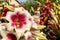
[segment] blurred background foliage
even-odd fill
[[[32,16],[34,13],[31,8],[32,6],[34,11],[35,9],[37,4],[36,1],[40,2],[41,5],[39,6],[43,6],[43,4],[47,1],[49,0],[27,0],[25,1],[27,2],[23,2],[24,5],[24,9],[25,7],[31,14],[32,12]],[[52,2],[53,6],[53,8],[56,14],[58,14],[58,12],[60,9],[60,8],[57,7],[60,7],[59,4],[60,6],[60,0],[50,0]]]

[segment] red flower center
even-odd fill
[[[11,16],[12,23],[18,28],[22,28],[25,23],[26,25],[26,15],[24,14],[20,14],[18,11],[17,13]]]
[[[14,21],[17,27],[18,27],[19,29],[20,21],[17,17]]]
[[[8,33],[7,36],[7,40],[17,40],[17,37],[12,33]]]

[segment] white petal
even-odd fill
[[[29,12],[22,7],[18,8],[14,8],[16,9],[13,11],[18,12],[25,14],[28,18],[29,17],[31,16]]]
[[[7,13],[7,14],[5,18],[10,22],[11,22],[11,15],[15,14],[15,13],[10,11],[8,12]]]

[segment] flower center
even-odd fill
[[[17,39],[16,35],[12,33],[9,33],[5,36],[7,36],[7,40],[17,40]]]
[[[20,21],[17,17],[14,21],[17,27],[19,27],[20,23]]]

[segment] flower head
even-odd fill
[[[48,8],[46,7],[42,7],[41,12],[41,14],[46,14],[46,15],[50,13]]]
[[[46,6],[49,8],[53,7],[52,6],[52,5],[51,1],[49,1],[45,3],[45,7]]]
[[[7,40],[17,40],[17,38],[15,34],[11,33],[7,33],[6,37],[7,35]]]
[[[9,12],[7,12],[6,19],[9,21],[9,24],[11,24],[11,26],[8,27],[9,29],[8,30],[10,29],[12,30],[15,29],[18,39],[20,38],[20,36],[23,35],[26,30],[30,30],[32,24],[32,22],[28,19],[32,17],[29,13],[29,12],[22,7],[19,8],[15,8],[14,12],[9,11]],[[10,28],[11,27],[11,28]],[[12,28],[12,29],[11,29]]]
[[[23,25],[26,24],[26,15],[24,14],[20,14],[19,12],[15,13],[17,14],[11,15],[12,24],[14,27],[14,25],[18,28],[22,28]]]

